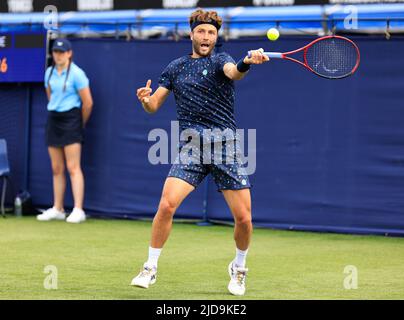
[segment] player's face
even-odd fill
[[[55,64],[60,66],[64,66],[68,63],[70,58],[72,55],[72,51],[68,51],[64,52],[56,50],[52,52],[52,53]]]
[[[218,34],[217,29],[213,25],[207,24],[201,24],[194,29],[191,33],[191,38],[193,45],[193,50],[197,55],[202,57],[210,55],[215,46],[217,40]]]

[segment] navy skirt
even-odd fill
[[[82,114],[81,109],[76,107],[68,111],[64,112],[48,111],[48,117],[46,127],[46,142],[47,146],[58,147],[64,147],[64,146],[76,143],[83,143],[84,138]]]

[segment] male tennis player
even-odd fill
[[[152,96],[151,80],[148,80],[146,86],[137,90],[137,96],[146,112],[154,113],[161,107],[171,91],[174,93],[177,106],[177,116],[181,130],[192,129],[202,133],[204,129],[236,130],[234,114],[234,80],[242,79],[252,64],[261,64],[269,60],[262,49],[251,51],[251,57],[246,56],[237,63],[226,53],[214,54],[214,50],[222,20],[215,11],[205,11],[198,9],[190,15],[191,38],[193,49],[192,55],[187,55],[175,60],[168,65],[161,75],[158,88]],[[244,266],[252,232],[250,185],[248,176],[242,172],[242,163],[236,159],[233,163],[181,163],[177,161],[172,166],[164,185],[158,209],[153,221],[149,256],[140,273],[132,281],[132,285],[147,288],[156,281],[158,259],[172,228],[173,215],[182,202],[202,181],[210,173],[213,177],[218,188],[222,193],[234,217],[235,224],[234,235],[236,246],[236,257],[228,266],[230,278],[228,289],[233,295],[243,295],[245,291],[245,280],[248,269]]]

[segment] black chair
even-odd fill
[[[0,178],[2,178],[3,182],[3,184],[1,196],[1,213],[4,218],[5,216],[5,210],[4,205],[6,193],[7,184],[7,180],[9,176],[10,172],[7,150],[7,144],[5,139],[0,139]]]

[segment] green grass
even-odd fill
[[[226,226],[198,227],[191,224],[175,223],[171,236],[160,257],[157,283],[147,290],[128,286],[131,280],[138,272],[147,255],[151,223],[142,221],[106,220],[90,219],[82,225],[71,225],[64,222],[39,223],[32,217],[10,218],[0,220],[0,299],[204,299],[240,299],[227,294],[227,265],[234,255],[233,229]],[[404,239],[372,236],[358,236],[255,229],[248,259],[249,275],[247,281],[247,294],[242,299],[404,299]],[[358,270],[358,289],[344,290],[343,281],[346,276],[343,272],[346,265],[355,265]],[[43,270],[49,264],[58,268],[58,290],[46,290],[43,285],[46,275]]]

